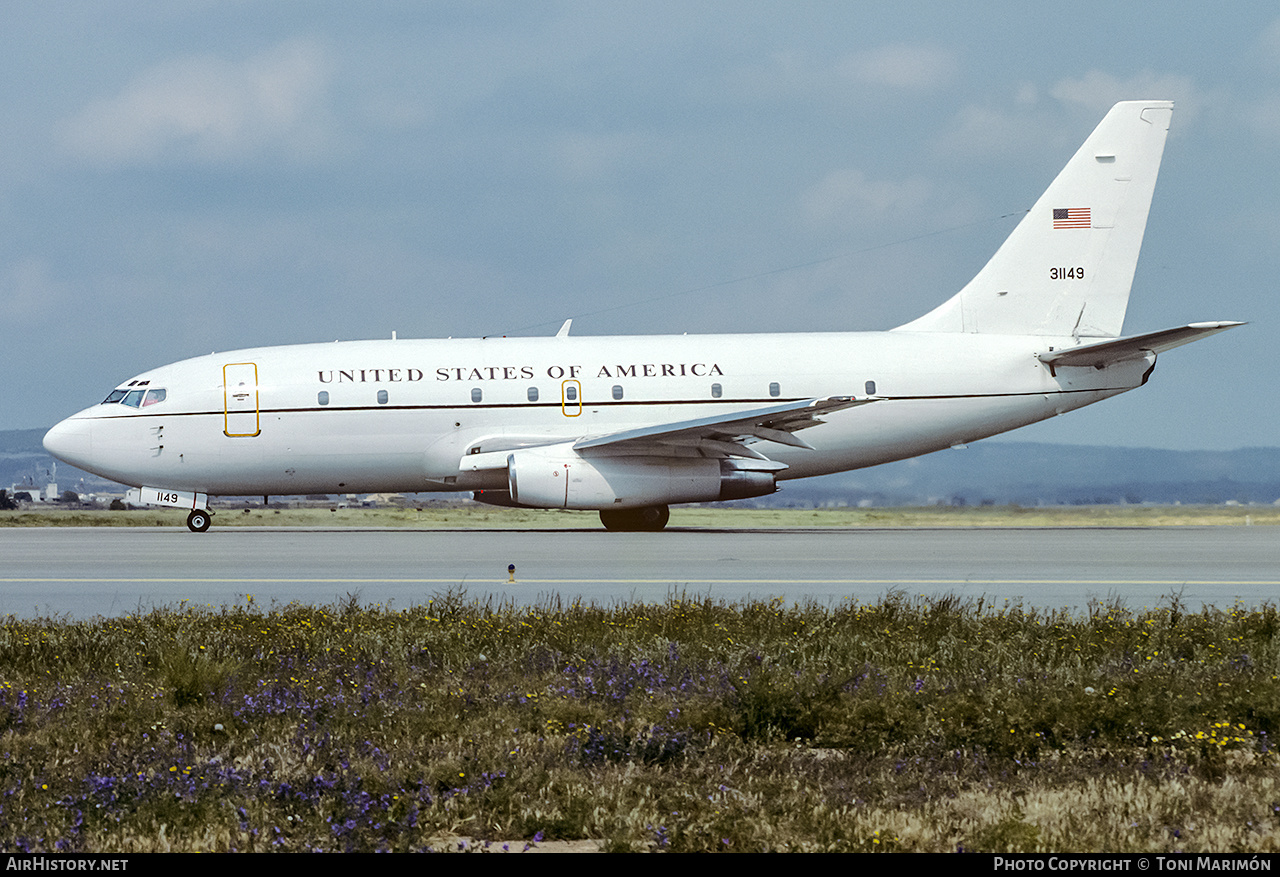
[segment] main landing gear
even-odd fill
[[[665,505],[639,508],[601,510],[599,514],[602,523],[607,530],[614,531],[647,532],[658,532],[665,528],[669,519],[669,508]]]
[[[211,524],[212,513],[207,510],[196,509],[190,512],[187,518],[187,526],[193,532],[204,532],[208,530]]]

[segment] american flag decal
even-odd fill
[[[1091,228],[1091,208],[1053,208],[1053,229]]]

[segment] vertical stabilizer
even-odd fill
[[[1173,107],[1170,101],[1130,101],[1115,105],[978,275],[950,300],[918,319],[897,328],[902,331],[952,332],[1090,337],[1114,337],[1120,334]]]

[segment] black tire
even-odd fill
[[[668,506],[662,505],[660,506],[648,507],[636,510],[638,525],[637,529],[647,532],[659,532],[665,528],[669,520],[670,515]]]
[[[669,520],[669,509],[666,505],[631,509],[616,509],[601,510],[599,514],[602,523],[607,530],[625,532],[658,532],[665,528]]]
[[[627,531],[630,519],[629,510],[618,510],[608,509],[599,511],[599,516],[602,523],[606,530],[613,531]]]
[[[211,524],[211,514],[206,510],[194,510],[188,514],[187,523],[188,528],[193,532],[201,533],[207,531]]]

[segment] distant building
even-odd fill
[[[42,489],[32,484],[12,484],[8,492],[10,497],[31,502],[42,502],[49,501],[49,495],[46,489]],[[55,492],[51,496],[55,499],[57,498],[56,485],[52,484],[48,487]]]

